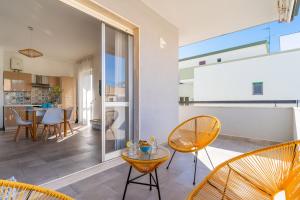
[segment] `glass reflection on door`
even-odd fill
[[[103,87],[105,95],[103,98],[103,118],[103,126],[105,141],[105,160],[118,156],[121,149],[125,148],[127,141],[132,139],[133,135],[131,132],[133,124],[132,119],[132,78],[133,68],[132,64],[133,48],[133,41],[132,36],[122,31],[116,29],[108,25],[101,27],[105,29],[101,33],[105,35],[105,43],[103,46],[105,50],[103,56],[102,71]]]

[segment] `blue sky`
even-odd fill
[[[195,43],[185,46],[179,48],[179,59],[185,58],[189,57],[203,54],[228,48],[239,46],[259,41],[266,40],[270,41],[270,51],[271,53],[280,51],[280,46],[279,39],[281,35],[292,34],[290,33],[300,32],[300,16],[295,17],[293,22],[289,23],[278,23],[277,21],[265,24],[260,25],[235,32],[216,37]]]
[[[108,53],[106,53],[106,68],[105,72],[106,78],[106,84],[110,86],[118,86],[122,85],[125,81],[125,73],[126,67],[125,62],[126,60],[122,57],[117,57],[119,60],[119,65],[115,67],[115,62],[116,56]],[[116,80],[116,73],[117,73],[119,73],[119,76],[120,80]],[[116,72],[116,67],[121,71],[118,71]]]

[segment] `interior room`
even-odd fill
[[[116,150],[124,148],[129,136],[124,133],[129,131],[129,98],[131,94],[127,88],[129,84],[129,61],[132,56],[129,52],[132,41],[132,37],[125,33],[110,26],[106,26],[99,20],[59,1],[37,0],[24,1],[1,1],[0,14],[1,31],[0,36],[0,56],[3,61],[3,96],[4,102],[3,122],[4,132],[0,134],[0,177],[4,179],[14,177],[18,180],[30,183],[40,184],[98,164],[104,160],[105,152],[115,154]],[[57,125],[47,125],[47,116],[51,119],[56,115],[46,115],[53,107],[61,110],[61,118]],[[105,75],[107,84],[102,83],[102,62],[107,62]],[[105,90],[105,102],[112,102],[102,106],[101,90]],[[102,145],[102,127],[106,132],[104,145]],[[100,60],[104,55],[105,61]],[[106,159],[113,158],[113,154]],[[33,128],[27,125],[28,121]],[[105,117],[101,115],[105,111]],[[103,126],[101,120],[105,120]],[[101,47],[106,49],[101,51]]]
[[[8,200],[23,199],[90,200],[95,199],[122,200],[179,200],[268,199],[273,200],[300,199],[300,110],[299,106],[300,24],[300,0],[203,1],[143,0],[0,0],[0,199]]]

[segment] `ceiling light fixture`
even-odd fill
[[[279,22],[291,22],[296,15],[298,14],[299,8],[300,0],[278,0],[278,8],[279,18]]]
[[[34,58],[43,56],[44,55],[40,52],[32,48],[26,48],[27,49],[22,49],[18,51],[21,54],[31,58]],[[29,37],[30,42],[30,46],[32,47],[32,33],[34,29],[32,29],[34,28],[30,26],[26,27],[28,28],[30,35],[30,39]]]

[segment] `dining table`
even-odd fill
[[[26,120],[30,120],[30,116],[31,116],[32,126],[33,131],[32,135],[32,139],[33,141],[37,141],[37,130],[38,126],[37,113],[44,113],[50,108],[29,108],[25,110],[25,116]],[[64,137],[68,136],[67,135],[67,109],[65,108],[61,108],[63,112],[63,127]],[[26,137],[29,137],[29,128],[26,128]]]

